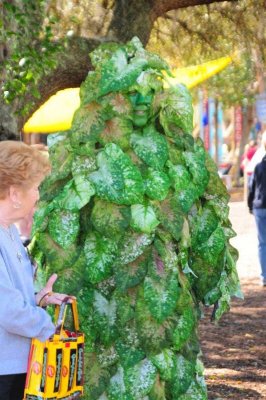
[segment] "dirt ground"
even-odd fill
[[[253,216],[249,214],[245,204],[242,200],[241,193],[233,192],[230,207],[230,217],[237,237],[230,241],[239,251],[239,258],[237,266],[243,292],[245,297],[243,301],[235,298],[232,302],[231,311],[222,317],[218,325],[214,325],[210,320],[211,309],[206,311],[205,316],[200,325],[200,332],[206,380],[208,387],[209,400],[216,400],[231,399],[235,400],[256,399],[266,399],[266,288],[261,287],[259,276],[260,272],[257,254],[257,245],[256,230]]]

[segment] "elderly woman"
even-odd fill
[[[50,171],[50,165],[47,157],[37,150],[21,142],[9,141],[1,141],[0,146],[0,300],[0,400],[22,400],[31,338],[37,338],[43,342],[55,333],[55,327],[49,315],[42,307],[51,304],[61,304],[66,295],[52,292],[52,288],[57,276],[52,275],[43,289],[35,295],[34,290],[34,268],[23,245],[18,232],[14,224],[19,223],[30,215],[39,198],[39,186],[43,179]]]

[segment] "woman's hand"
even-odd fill
[[[68,301],[70,304],[75,297],[60,293],[54,293],[53,290],[53,286],[54,284],[57,279],[57,274],[53,274],[48,280],[45,286],[41,291],[37,293],[35,297],[36,299],[36,304],[41,307],[46,307],[47,305],[54,304],[61,305],[63,301],[68,297]]]

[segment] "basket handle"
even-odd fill
[[[61,305],[56,305],[55,308],[55,323],[56,329],[55,334],[60,336],[63,329],[65,321],[66,313],[67,306],[71,306],[72,315],[74,324],[74,328],[76,332],[79,332],[79,322],[77,305],[77,301],[71,297],[70,296],[66,296],[63,300]],[[70,303],[69,301],[71,298],[72,302]]]

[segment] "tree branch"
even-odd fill
[[[221,2],[225,1],[223,0],[154,0],[153,3],[152,12],[152,16],[151,16],[153,21],[160,16],[164,15],[166,12],[180,8],[184,8],[192,6],[203,5],[208,5],[212,3]],[[226,1],[232,2],[236,2],[239,0],[228,0]]]
[[[197,35],[200,39],[208,44],[212,49],[217,50],[218,50],[217,46],[215,46],[214,42],[210,40],[208,36],[206,35],[201,31],[191,29],[187,23],[187,22],[184,21],[178,18],[175,18],[174,21],[176,21],[188,34],[193,35]],[[174,19],[169,16],[168,15],[164,17],[167,19],[169,19],[173,20]]]

